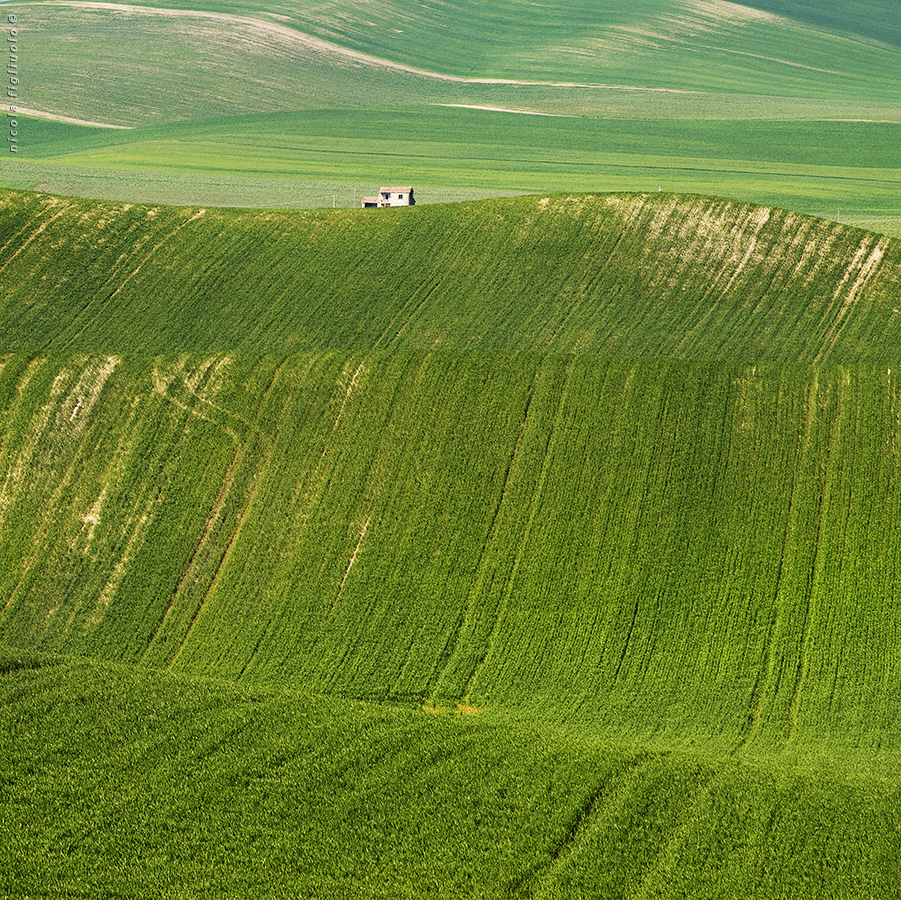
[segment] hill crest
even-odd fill
[[[792,212],[721,199],[661,194],[532,196],[384,211],[246,211],[113,204],[7,192],[0,203],[3,297],[0,312],[6,350],[123,353],[222,352],[245,351],[285,354],[304,350],[409,348],[502,352],[519,351],[754,361],[853,363],[894,359],[901,342],[901,321],[895,305],[901,272],[897,241]]]

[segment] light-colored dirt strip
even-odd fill
[[[452,103],[440,103],[439,106],[489,111],[528,115],[551,117],[558,117],[577,118],[573,115],[554,113],[540,112],[531,110],[483,105]]]
[[[100,623],[107,611],[111,601],[126,574],[131,567],[138,552],[144,543],[155,513],[154,509],[163,501],[162,493],[148,497],[140,511],[140,516],[134,515],[129,521],[126,527],[126,532],[130,531],[123,553],[116,563],[110,576],[99,596],[88,622],[89,627],[94,628]]]
[[[35,229],[31,233],[16,250],[12,254],[5,258],[0,268],[1,273],[11,263],[36,239],[45,231],[47,227],[57,219],[66,214],[68,207],[63,201],[57,198],[48,198],[48,208],[60,207],[52,216],[44,221]],[[4,252],[11,241],[15,239],[14,237],[0,248],[0,253]]]
[[[30,117],[46,119],[65,123],[111,129],[132,130],[135,126],[120,125],[76,118],[39,110],[6,104],[0,104],[0,109],[6,112],[15,112],[19,115]]]
[[[166,623],[182,593],[198,579],[196,564],[210,542],[214,525],[220,520],[226,497],[232,490],[238,467],[243,463],[257,423],[264,407],[285,364],[284,359],[275,369],[257,404],[243,443],[238,446],[225,474],[222,486],[205,524],[203,533],[187,566],[179,581],[156,630],[144,650],[142,658]],[[250,512],[263,472],[269,461],[274,445],[269,445],[257,463],[241,508],[226,544],[203,596],[195,608],[187,628],[174,655],[167,665],[173,666],[187,643],[198,619],[208,600],[213,593],[237,543]]]
[[[364,523],[355,548],[351,556],[343,576],[337,593],[331,605],[329,612],[334,612],[344,589],[346,581],[359,553],[371,520],[371,513],[366,519]]]
[[[832,299],[834,304],[844,292],[842,305],[819,350],[814,359],[814,363],[818,363],[834,346],[848,320],[848,314],[857,301],[861,292],[877,270],[888,246],[888,239],[883,237],[871,248],[871,237],[869,236],[863,240],[843,275],[842,279],[835,291]],[[847,287],[853,277],[853,282]]]

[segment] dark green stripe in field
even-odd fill
[[[530,150],[534,162],[603,163],[610,154],[630,154],[638,160],[694,159],[726,170],[733,161],[757,164],[847,168],[850,177],[855,169],[899,169],[898,148],[901,123],[892,121],[770,120],[748,114],[718,117],[713,109],[686,119],[660,117],[656,120],[623,111],[617,118],[500,115],[487,110],[416,106],[358,109],[334,109],[233,116],[121,130],[99,129],[37,119],[22,119],[19,156],[28,159],[55,157],[70,162],[116,161],[116,148],[143,142],[160,147],[200,144],[224,154],[241,149],[246,174],[302,151],[327,150],[337,156],[352,150],[393,154],[445,147],[441,156],[479,161],[483,171],[503,171],[507,157],[522,163]],[[183,154],[175,160],[159,148],[155,159],[149,146],[142,157],[147,168],[174,169],[202,168],[202,159]],[[829,109],[817,110],[820,119],[828,119]],[[333,159],[332,167],[341,167],[340,159]]]
[[[893,362],[901,345],[901,316],[898,312],[899,255],[897,242],[821,220],[731,201],[659,195],[525,197],[427,208],[309,213],[241,211],[117,205],[8,193],[0,209],[0,319],[5,350],[150,353],[248,351],[281,355],[302,350],[418,348],[454,351],[521,351],[764,361]]]

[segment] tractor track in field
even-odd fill
[[[548,429],[542,455],[541,467],[532,489],[528,505],[528,517],[498,604],[492,627],[485,645],[461,693],[464,702],[468,703],[470,699],[470,692],[477,679],[479,673],[495,643],[500,626],[525,550],[530,538],[537,511],[538,502],[543,493],[550,461],[560,413],[566,396],[572,360],[568,360],[566,364],[555,405],[552,424]],[[508,472],[508,477],[511,468],[522,447],[529,413],[534,397],[537,392],[544,364],[543,358],[536,373],[535,382],[523,420],[521,435],[515,447]]]
[[[0,104],[0,110],[9,113],[14,112],[21,116],[43,119],[65,123],[99,128],[125,130],[133,130],[134,126],[114,124],[77,118],[40,110],[7,104]]]
[[[806,599],[795,677],[789,707],[786,729],[786,741],[797,731],[803,689],[807,679],[812,627],[816,611],[816,597],[826,529],[825,525],[826,515],[829,509],[832,490],[832,469],[835,447],[840,441],[842,426],[841,376],[836,385],[836,407],[834,420],[830,426],[825,458],[822,464],[824,468],[823,483],[818,496],[815,515],[816,535],[807,582]]]
[[[349,575],[359,554],[362,545],[371,520],[371,513],[366,519],[362,528],[354,550],[346,567],[337,592],[333,600],[329,609],[329,614],[333,613],[339,602]]]
[[[726,762],[720,767],[708,772],[703,781],[698,782],[693,796],[686,805],[687,809],[681,820],[670,832],[661,844],[651,865],[645,868],[642,872],[637,890],[629,895],[631,900],[641,900],[659,895],[655,889],[659,889],[659,881],[665,885],[680,848],[684,846],[694,824],[700,820],[699,814],[712,795],[713,785],[737,764]]]
[[[548,853],[546,859],[524,873],[514,883],[510,892],[513,896],[534,897],[542,882],[552,877],[554,872],[564,866],[576,850],[581,840],[604,805],[622,803],[627,795],[629,778],[639,770],[653,763],[658,758],[669,755],[668,751],[653,755],[647,752],[639,753],[621,769],[602,779],[583,799],[575,811],[561,839]]]
[[[237,472],[244,459],[263,408],[285,363],[283,359],[275,368],[263,392],[249,421],[245,438],[236,447],[209,515],[206,520],[202,534],[185,569],[182,573],[157,626],[152,631],[139,657],[143,659],[160,634],[187,586],[191,575],[195,575],[192,584],[197,582],[198,574],[194,571],[204,549],[208,546],[215,526],[221,517],[225,502],[233,487]],[[235,522],[235,526],[220,557],[206,590],[193,612],[183,637],[167,665],[173,664],[187,642],[195,623],[213,590],[240,534],[257,489],[260,477],[269,459],[272,448],[270,444],[268,452],[264,452],[250,480],[250,488]]]
[[[195,212],[190,217],[179,222],[172,231],[166,232],[146,253],[137,265],[118,285],[105,299],[100,299],[99,307],[72,336],[65,341],[64,348],[69,348],[104,312],[108,304],[112,303],[129,282],[139,273],[145,264],[151,260],[162,246],[177,235],[184,227],[202,218],[206,213],[206,208],[201,208]]]
[[[509,457],[497,502],[492,514],[474,571],[474,580],[467,596],[467,601],[454,633],[448,644],[449,648],[441,655],[446,661],[439,670],[428,692],[432,702],[436,699],[435,694],[445,674],[453,662],[472,616],[474,610],[476,597],[481,594],[486,577],[484,570],[490,548],[494,546],[497,538],[498,522],[509,488],[513,467],[524,438],[526,424],[540,377],[543,361],[536,369],[528,399],[526,403],[519,434]],[[465,698],[477,670],[488,652],[487,646],[470,673],[459,695]]]
[[[406,306],[413,305],[412,311],[404,318],[402,323],[393,336],[384,343],[384,348],[388,350],[394,349],[405,331],[413,320],[428,303],[440,284],[440,280],[435,280],[427,289],[421,299],[412,301]],[[392,322],[389,322],[388,326],[375,342],[374,347],[381,348],[392,328]],[[404,314],[403,307],[398,314]]]

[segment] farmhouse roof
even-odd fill
[[[384,186],[380,188],[380,192],[390,192],[395,193],[406,192],[410,192],[414,189],[410,186]]]
[[[376,196],[370,196],[368,197],[363,197],[361,198],[361,202],[377,202],[379,198]]]

